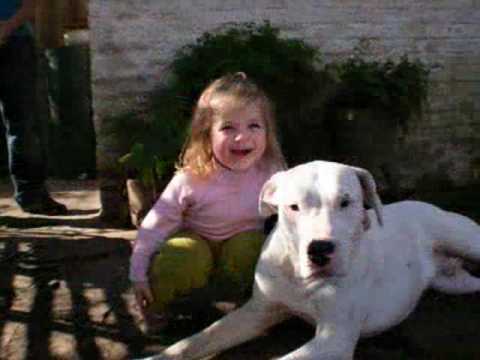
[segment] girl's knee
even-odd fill
[[[149,275],[151,287],[154,297],[153,310],[159,312],[164,311],[165,307],[178,296],[188,293],[191,289],[205,286],[213,266],[213,258],[207,242],[200,237],[194,234],[182,232],[167,240],[152,260]]]
[[[253,282],[255,268],[265,237],[263,233],[255,231],[250,231],[239,234],[226,241],[223,246],[219,261],[219,271],[223,273],[224,276],[233,280],[243,287],[250,288]]]

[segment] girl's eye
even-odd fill
[[[263,127],[258,123],[253,123],[249,125],[249,128],[254,129],[259,129]]]
[[[340,204],[341,209],[342,208],[345,208],[349,206],[350,204],[350,200],[348,199],[343,199]]]
[[[295,211],[299,211],[299,206],[297,204],[293,204],[289,206],[290,210]]]
[[[222,126],[220,129],[221,131],[225,131],[232,130],[233,128],[233,126],[229,125],[224,125],[226,126]]]

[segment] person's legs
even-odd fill
[[[175,235],[166,242],[152,260],[149,272],[150,285],[153,293],[154,301],[149,307],[148,311],[155,313],[162,314],[166,312],[169,306],[177,297],[188,294],[194,289],[204,287],[207,283],[209,277],[213,266],[213,257],[207,241],[203,239],[199,236],[188,232],[182,232]]]
[[[225,241],[222,247],[215,276],[220,288],[224,289],[228,295],[242,298],[250,294],[253,283],[256,264],[266,236],[260,231],[249,231],[237,235]]]
[[[20,207],[24,210],[30,212],[52,214],[61,214],[66,213],[66,207],[54,201],[49,195],[45,187],[46,169],[46,156],[45,131],[36,112],[36,102],[37,60],[36,51],[33,39],[26,37],[12,37],[0,50],[0,95],[1,107],[0,115],[5,126],[8,151],[9,168],[14,188],[14,197]]]
[[[185,295],[190,296],[200,295],[204,297],[199,306],[203,306],[204,300],[210,301],[212,296],[217,300],[224,301],[232,300],[236,303],[243,301],[250,292],[252,287],[255,268],[265,237],[262,232],[251,231],[239,234],[221,243],[209,242],[199,236],[189,232],[182,232],[171,237],[153,258],[149,271],[149,279],[154,298],[154,302],[149,307],[146,313],[147,331],[155,333],[164,327],[170,311],[175,309],[176,304],[183,299]]]

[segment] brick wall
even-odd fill
[[[404,186],[412,186],[426,176],[435,177],[448,176],[457,185],[479,182],[474,175],[474,161],[479,162],[480,152],[480,0],[474,0],[341,0],[208,0],[204,1],[184,0],[167,1],[163,0],[90,0],[90,21],[92,49],[94,111],[97,130],[102,126],[102,119],[109,114],[143,105],[144,93],[164,78],[167,67],[176,49],[195,40],[200,34],[237,22],[261,22],[266,19],[282,30],[282,37],[299,37],[320,48],[327,61],[348,56],[355,46],[361,46],[376,57],[394,57],[405,53],[433,65],[430,107],[421,121],[415,123],[406,134],[398,134],[397,154],[398,170]],[[111,146],[107,139],[98,137],[99,168],[106,167],[121,150]]]

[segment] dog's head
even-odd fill
[[[342,276],[348,272],[359,241],[362,235],[371,225],[366,209],[373,208],[378,222],[382,226],[382,215],[381,204],[372,175],[366,170],[337,163],[317,161],[295,167],[289,170],[277,173],[264,185],[260,195],[259,208],[263,217],[278,213],[278,223],[276,231],[281,232],[298,255],[299,262],[298,269],[300,277],[305,278],[320,276]]]

